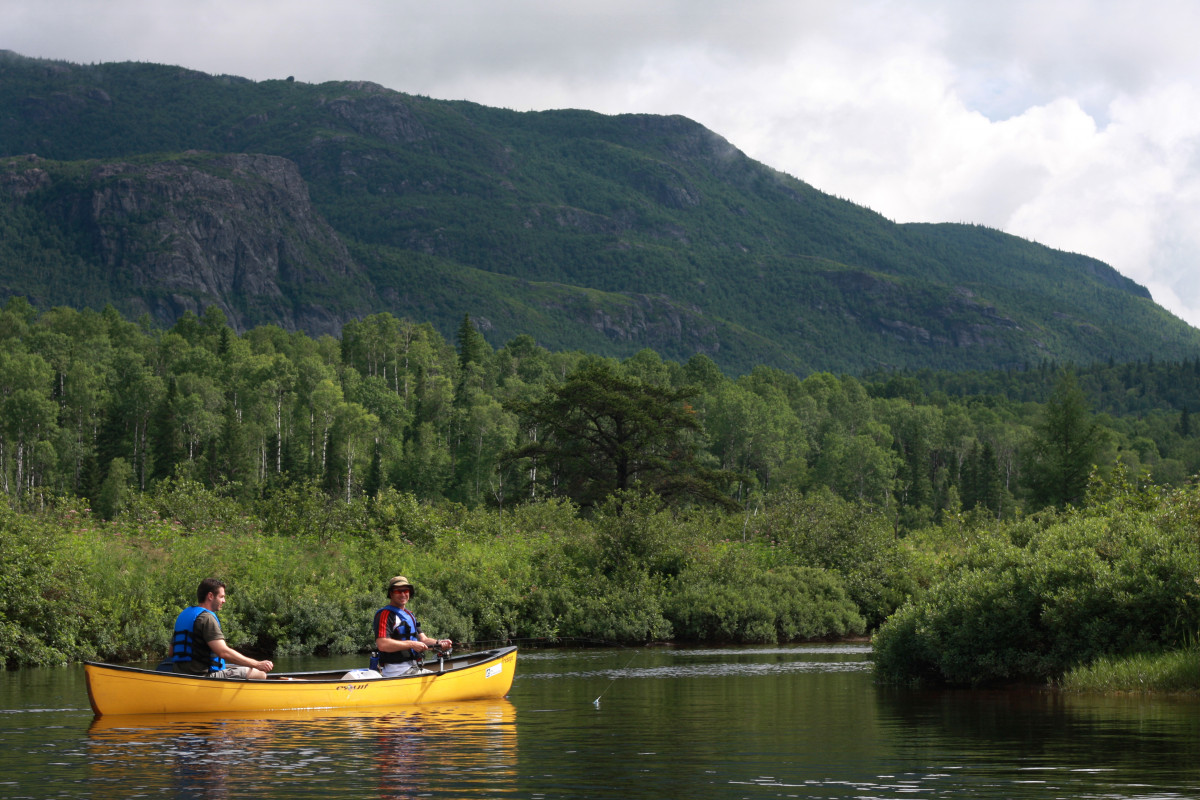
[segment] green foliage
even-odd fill
[[[464,315],[463,320],[458,330],[457,338],[459,354],[459,366],[464,372],[469,364],[484,364],[490,351],[485,338],[480,334],[468,315]]]
[[[662,578],[633,568],[610,574],[590,574],[581,576],[572,588],[576,593],[563,611],[561,630],[564,635],[620,643],[637,643],[669,639],[672,635],[672,626],[664,614],[663,604],[665,587]]]
[[[688,562],[688,556],[682,546],[687,537],[680,523],[672,513],[663,507],[659,498],[653,495],[638,495],[631,491],[612,494],[595,515],[596,543],[599,551],[595,566],[608,575],[630,570],[668,577],[678,574]]]
[[[69,546],[67,528],[79,514],[70,508],[60,520],[48,521],[16,513],[0,495],[0,653],[0,663],[6,668],[29,665],[58,664],[94,655],[94,643],[87,638],[98,620],[87,602],[97,588],[89,584],[85,563]]]
[[[402,493],[390,488],[382,491],[369,506],[369,526],[372,533],[384,544],[404,543],[423,547],[431,545],[452,534],[454,519],[446,509],[423,503],[411,493]],[[293,493],[304,494],[306,503],[322,502],[320,494],[310,491],[306,493],[293,489]],[[282,513],[290,516],[300,504],[284,499]],[[339,528],[331,526],[329,530],[331,535],[338,534]]]
[[[727,502],[720,485],[721,476],[703,467],[696,457],[697,446],[688,435],[701,427],[690,402],[693,392],[690,388],[676,389],[635,376],[633,364],[621,370],[609,362],[594,359],[583,362],[563,383],[536,400],[512,402],[523,428],[533,434],[509,455],[511,459],[540,465],[542,492],[557,491],[586,507],[638,486],[677,502]]]
[[[1081,373],[1077,389],[1043,402],[996,395],[955,397],[899,375],[873,384],[820,372],[804,378],[761,366],[733,381],[702,359],[679,365],[645,350],[620,363],[573,353],[551,353],[526,335],[496,350],[480,346],[466,362],[432,327],[380,314],[347,326],[342,342],[267,327],[236,335],[220,313],[186,316],[169,332],[124,320],[116,311],[41,311],[12,299],[0,314],[0,493],[8,509],[0,539],[6,569],[0,655],[7,664],[162,655],[168,624],[207,573],[230,581],[226,629],[235,647],[282,653],[347,652],[363,648],[366,623],[387,577],[405,573],[423,584],[417,607],[428,628],[464,641],[580,636],[625,643],[671,637],[724,641],[783,641],[848,635],[875,628],[909,597],[880,633],[881,662],[890,674],[968,683],[1055,676],[1082,657],[1176,645],[1195,624],[1195,530],[1200,529],[1195,490],[1169,490],[1200,464],[1200,445],[1185,435],[1181,414],[1157,409],[1135,418],[1093,414],[1147,375],[1164,398],[1169,387],[1187,387],[1195,365],[1116,365]],[[1095,468],[1087,494],[1073,490],[1071,514],[1023,516],[1039,506],[1039,465],[1053,415],[1085,421]],[[630,424],[636,434],[587,452],[584,427],[568,428],[599,409],[591,431],[608,434]],[[556,450],[506,463],[501,453],[524,441],[548,441]],[[632,453],[639,480],[615,492],[616,456]],[[1042,397],[1050,398],[1057,372],[1038,367]],[[1022,395],[1021,374],[994,383]],[[737,472],[732,483],[712,482],[718,468]],[[518,419],[504,407],[545,411]]]
[[[1101,433],[1098,424],[1092,420],[1086,406],[1086,400],[1072,373],[1063,373],[1044,408],[1042,419],[1036,427],[1036,436],[1033,443],[1034,457],[1031,463],[1036,500],[1061,507],[1069,503],[1078,503],[1082,498],[1099,450]]]
[[[1195,565],[1200,562],[1200,539],[1196,533],[1197,489],[1188,489],[1148,502],[1125,490],[1114,495],[1114,500],[1062,516],[1050,515],[1037,528],[1001,526],[974,546],[926,594],[903,607],[885,623],[876,636],[876,666],[881,675],[891,680],[924,679],[955,684],[976,684],[1000,681],[1055,679],[1072,667],[1105,655],[1116,656],[1184,645],[1200,627],[1200,592],[1196,585]]]
[[[177,476],[156,484],[152,491],[135,495],[124,513],[126,521],[137,523],[139,533],[166,538],[217,529],[239,534],[257,532],[261,526],[233,496],[237,488],[226,485],[210,488],[198,481],[184,476]]]
[[[123,458],[117,457],[110,462],[107,475],[100,487],[95,504],[96,509],[100,516],[106,519],[112,519],[124,510],[129,500],[131,493],[130,484],[133,478],[133,469]]]
[[[827,571],[810,567],[786,566],[768,570],[744,561],[735,548],[721,548],[719,556],[689,569],[678,578],[669,597],[666,614],[678,639],[696,641],[762,643],[792,642],[863,634],[867,626],[837,576]]]
[[[884,679],[974,684],[1055,679],[1075,665],[1185,645],[1200,628],[1200,593],[1194,571],[1200,559],[1200,488],[1168,492],[1138,488],[1119,476],[1092,484],[1088,508],[1003,524],[985,518],[948,523],[899,546],[876,515],[829,494],[781,496],[762,525],[743,529],[743,515],[666,509],[652,496],[617,498],[587,519],[561,500],[517,506],[508,513],[423,505],[410,496],[387,493],[348,504],[354,523],[323,534],[284,533],[248,511],[227,525],[219,512],[232,502],[181,480],[177,492],[145,497],[113,521],[102,521],[75,504],[54,502],[39,513],[20,512],[0,503],[0,558],[5,577],[0,602],[0,657],[8,667],[85,659],[161,658],[173,616],[191,602],[198,578],[212,574],[228,581],[230,601],[221,616],[231,645],[251,654],[355,653],[370,647],[369,618],[385,601],[381,587],[392,574],[408,574],[419,588],[413,605],[428,631],[469,643],[570,636],[627,643],[664,639],[713,642],[789,642],[860,635],[889,593],[910,592],[910,598],[875,635],[877,670]],[[192,519],[188,525],[161,513],[168,501]],[[916,559],[914,545],[932,560]],[[303,496],[288,495],[306,509]]]
[[[239,641],[256,651],[282,654],[338,654],[362,651],[368,637],[372,608],[383,603],[373,602],[378,596],[366,579],[368,568],[362,561],[362,551],[349,542],[332,549],[313,543],[305,544],[277,538],[243,537],[239,547],[222,552],[223,568],[213,574],[230,575],[231,585],[237,586],[221,618],[229,617],[230,641],[236,648]]]
[[[185,585],[187,578],[177,578],[170,569],[171,556],[153,545],[142,546],[124,535],[129,528],[118,522],[101,523],[69,509],[66,513],[78,526],[66,543],[75,553],[80,564],[86,567],[84,596],[78,600],[81,608],[86,608],[90,621],[86,643],[68,656],[69,660],[93,657],[119,661],[166,655],[170,646],[170,634],[174,618],[182,606],[164,589],[179,580]],[[160,542],[169,535],[163,530],[157,530],[151,535]]]
[[[1124,372],[1116,366],[1052,393],[1054,373],[1044,376],[1045,404],[991,396],[952,399],[935,391],[926,398],[917,379],[891,376],[879,384],[820,372],[803,379],[761,366],[733,381],[702,361],[680,366],[646,350],[620,363],[574,353],[550,353],[526,335],[497,350],[480,346],[467,362],[433,328],[380,313],[346,326],[342,343],[266,327],[235,335],[221,314],[185,315],[169,332],[126,322],[111,307],[100,313],[55,309],[42,313],[13,301],[1,315],[7,335],[0,349],[0,491],[24,504],[46,491],[90,498],[105,519],[142,506],[148,491],[156,508],[190,527],[205,520],[233,525],[247,502],[279,532],[328,539],[340,528],[368,530],[354,500],[411,493],[421,504],[445,501],[502,509],[557,493],[591,510],[623,487],[657,494],[673,506],[739,505],[749,513],[773,507],[765,495],[814,494],[825,488],[843,499],[876,507],[900,535],[963,512],[1010,520],[1049,504],[1082,502],[1080,478],[1094,467],[1099,478],[1122,466],[1145,482],[1178,485],[1200,468],[1200,438],[1182,436],[1179,414],[1158,411],[1144,418],[1115,418],[1089,410],[1131,392],[1119,381],[1104,394],[1082,392]],[[874,622],[896,601],[860,598]],[[1165,373],[1185,387],[1195,367],[1177,364]],[[313,485],[325,491],[326,501],[314,500]]]
[[[884,514],[870,511],[836,496],[827,490],[818,490],[806,496],[793,491],[787,491],[769,499],[765,518],[756,522],[755,534],[766,538],[791,552],[800,564],[832,570],[841,576],[846,592],[873,629],[882,623],[916,588],[911,575],[911,565],[904,551],[898,547],[894,530]]]
[[[227,528],[216,515],[184,525],[145,502],[107,522],[76,506],[54,505],[35,515],[0,506],[5,535],[0,541],[5,578],[0,603],[0,657],[7,666],[68,662],[86,658],[113,660],[160,659],[166,652],[172,620],[193,601],[198,580],[211,574],[227,582],[229,601],[222,612],[223,628],[232,647],[254,656],[361,653],[371,646],[369,619],[386,601],[382,588],[390,575],[407,574],[418,587],[413,606],[427,631],[468,643],[561,637],[632,643],[676,637],[718,642],[795,641],[860,634],[865,624],[834,572],[777,562],[770,551],[755,543],[731,544],[714,538],[726,524],[716,515],[674,515],[650,498],[630,499],[619,514],[584,520],[573,505],[557,501],[520,506],[502,518],[493,512],[438,509],[391,496],[383,509],[367,500],[357,500],[362,528],[339,529],[326,538],[306,534],[284,535],[253,515]],[[429,532],[418,545],[397,534],[397,506],[403,508],[403,529]],[[187,512],[203,493],[181,481],[180,492],[193,498],[175,506]],[[662,533],[648,542],[637,541],[654,530]],[[215,507],[227,501],[209,496]]]
[[[344,498],[332,497],[325,493],[313,482],[303,483],[278,484],[269,488],[254,506],[265,530],[277,535],[323,545],[337,539],[347,538],[365,532],[367,510],[363,503],[347,503]]]

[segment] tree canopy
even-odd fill
[[[719,481],[731,477],[701,466],[696,435],[702,430],[695,407],[690,403],[697,391],[692,387],[670,388],[624,374],[611,362],[588,358],[559,385],[536,399],[511,402],[527,439],[507,455],[510,460],[529,462],[529,495],[561,494],[588,508],[609,496],[639,487],[672,501],[731,502]]]
[[[1047,366],[982,375],[894,374],[864,378],[815,373],[802,377],[761,365],[734,379],[700,355],[681,365],[644,350],[622,361],[573,352],[552,352],[525,334],[494,350],[480,340],[472,319],[466,317],[456,348],[427,324],[378,313],[345,325],[340,341],[264,326],[237,335],[218,311],[186,316],[168,330],[124,319],[114,310],[36,309],[14,297],[0,313],[0,491],[25,503],[49,494],[75,494],[115,514],[127,496],[182,476],[243,499],[279,491],[290,485],[315,485],[343,501],[396,488],[428,501],[503,508],[551,495],[591,508],[615,491],[651,492],[674,506],[736,504],[751,511],[775,493],[827,489],[839,497],[883,509],[901,531],[974,510],[1002,520],[1050,505],[1078,504],[1089,472],[1125,468],[1140,481],[1179,486],[1200,469],[1200,441],[1183,410],[1200,389],[1197,362],[1098,365],[1074,369],[1072,379]]]

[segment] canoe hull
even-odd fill
[[[296,673],[274,676],[264,681],[216,679],[88,662],[84,666],[90,703],[95,715],[157,714],[211,712],[243,712],[326,708],[345,709],[457,702],[467,700],[503,698],[509,692],[515,674],[516,647],[509,647],[447,659],[440,672],[436,663],[419,675],[369,680],[342,680],[338,673]]]

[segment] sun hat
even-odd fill
[[[410,596],[415,596],[415,589],[406,577],[402,576],[395,576],[389,582],[387,588],[387,594],[390,596],[393,590],[398,587],[407,587],[410,591]]]

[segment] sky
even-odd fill
[[[609,113],[681,114],[703,124],[758,161],[899,222],[959,222],[980,224],[1106,262],[1150,290],[1156,302],[1194,326],[1200,326],[1200,46],[1200,3],[1190,0],[468,0],[15,0],[8,0],[0,28],[0,47],[28,56],[77,62],[147,61],[260,80],[293,76],[299,81],[366,80],[403,92],[519,110],[577,108]]]

